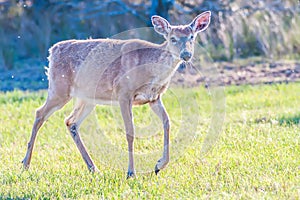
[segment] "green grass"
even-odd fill
[[[25,154],[26,148],[34,118],[35,109],[43,103],[46,97],[46,92],[23,92],[17,91],[0,94],[0,108],[1,112],[0,123],[0,199],[155,199],[300,199],[300,83],[293,84],[229,87],[225,88],[226,98],[226,117],[222,133],[213,149],[206,154],[201,153],[203,142],[210,125],[217,122],[211,120],[213,108],[211,97],[204,88],[183,89],[181,88],[173,89],[164,96],[164,102],[171,118],[171,135],[172,154],[170,164],[157,177],[151,172],[162,151],[162,127],[159,121],[147,106],[133,108],[138,138],[135,140],[136,160],[137,179],[126,180],[127,157],[126,148],[126,140],[118,108],[103,106],[97,108],[82,125],[81,134],[92,156],[101,172],[97,174],[90,174],[64,125],[64,119],[70,112],[72,108],[72,101],[63,109],[55,113],[40,130],[35,147],[30,170],[26,171],[22,170],[21,160]]]

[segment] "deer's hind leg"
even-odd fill
[[[70,97],[66,95],[64,96],[59,96],[55,94],[49,92],[48,95],[47,99],[43,106],[37,109],[36,114],[35,120],[33,126],[31,135],[30,140],[28,143],[27,151],[25,157],[22,162],[25,169],[28,169],[30,165],[33,150],[35,141],[37,136],[37,134],[40,128],[47,119],[56,111],[63,107],[70,99]]]
[[[127,99],[128,98],[120,98],[119,100],[121,111],[126,131],[126,137],[128,145],[128,152],[129,160],[128,167],[127,178],[132,178],[136,176],[136,174],[134,166],[134,157],[133,159],[134,151],[133,143],[134,141],[134,127],[133,122],[132,105],[132,101]]]
[[[79,131],[78,132],[81,123],[90,113],[93,109],[94,109],[95,105],[86,103],[86,102],[81,100],[77,100],[74,109],[70,115],[70,116],[66,118],[65,122],[68,129],[80,153],[88,168],[91,172],[94,172],[99,171],[88,153],[84,144],[80,136]]]

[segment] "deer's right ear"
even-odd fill
[[[155,15],[151,17],[151,20],[153,25],[156,32],[162,35],[167,36],[167,35],[171,30],[171,26],[167,20],[159,16]]]

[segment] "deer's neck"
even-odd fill
[[[163,52],[161,56],[161,57],[165,58],[170,66],[176,67],[176,65],[179,61],[177,57],[171,52],[169,48],[168,43],[167,41],[166,41],[161,44],[160,44],[158,48]],[[176,64],[175,65],[175,66],[172,65]]]
[[[163,43],[159,45],[162,50],[168,50],[168,43],[169,42],[165,41]]]
[[[178,67],[177,63],[178,63],[179,60],[175,57],[169,49],[168,46],[168,42],[166,41],[161,44],[157,45],[156,43],[154,50],[155,48],[155,61],[151,59],[149,59],[153,61],[149,61],[157,63],[151,66],[151,73],[155,76],[152,76],[156,78],[153,81],[153,83],[161,85],[162,84],[163,85],[170,81],[172,76],[174,75]]]

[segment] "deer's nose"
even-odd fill
[[[185,51],[180,54],[180,58],[184,60],[185,61],[189,61],[192,56],[192,54],[190,52],[186,51]]]

